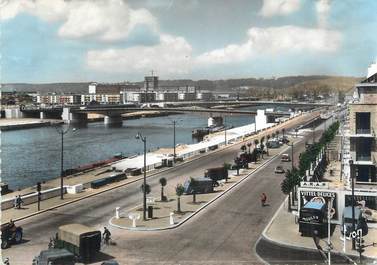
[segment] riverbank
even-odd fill
[[[35,128],[43,127],[52,126],[63,123],[61,120],[51,119],[42,119],[44,120],[33,118],[22,118],[18,119],[0,119],[0,130],[2,131],[17,130]]]

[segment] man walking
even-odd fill
[[[23,204],[23,199],[22,201],[21,195],[18,195],[15,199],[15,206],[17,209],[21,209],[21,205]]]
[[[261,197],[261,203],[262,207],[266,206],[267,197],[265,193],[262,193],[260,199]]]
[[[104,227],[103,237],[104,241],[105,244],[108,245],[109,245],[109,243],[111,236],[111,232],[106,228],[108,227]]]

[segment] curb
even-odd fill
[[[141,180],[144,178],[142,177],[138,178],[129,182],[120,184],[97,192],[92,194],[81,197],[68,202],[63,203],[32,213],[28,215],[13,219],[13,221],[21,221],[40,214],[62,207],[94,196],[101,194],[105,192],[125,186]],[[191,160],[187,160],[171,168],[167,168],[158,172],[154,172],[147,176],[147,179],[156,175],[178,167],[191,163],[197,160],[210,155],[230,148],[236,146],[234,145],[240,144],[245,141],[241,141],[233,144],[229,144],[221,148],[197,157],[193,157]],[[270,127],[258,132],[260,133],[273,128],[274,127]],[[245,178],[257,171],[260,167],[254,171],[247,175]],[[261,165],[262,166],[267,162],[274,158],[275,156]],[[240,181],[234,184],[234,185],[244,180],[245,179],[241,179]],[[233,189],[232,185],[227,191]],[[183,223],[187,221],[185,218],[181,223]],[[258,133],[256,135],[252,135],[251,138],[255,137]],[[298,119],[303,116],[297,116]],[[212,199],[211,201],[207,203],[212,203]],[[168,227],[163,229],[169,229]],[[223,195],[220,194],[219,197]],[[202,205],[205,206],[207,205]]]
[[[239,185],[252,175],[263,169],[265,166],[277,157],[285,152],[290,147],[286,147],[281,151],[273,156],[269,159],[264,162],[257,168],[242,178],[237,182],[235,183],[226,190],[206,203],[200,207],[193,213],[188,216],[184,219],[176,224],[167,227],[147,228],[141,228],[135,227],[137,228],[118,226],[120,225],[113,224],[112,220],[116,217],[113,216],[109,221],[109,224],[115,227],[132,231],[160,231],[173,229],[178,227],[182,225],[192,218],[200,212],[205,208],[225,195],[230,192],[236,187]]]

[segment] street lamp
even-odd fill
[[[69,124],[68,126],[64,126],[56,127],[57,132],[61,135],[61,164],[60,183],[60,199],[63,200],[64,198],[63,178],[64,176],[64,135],[69,131],[70,127]],[[74,132],[77,129],[73,129]]]
[[[146,138],[147,137],[143,136],[139,131],[135,138],[142,141],[144,144],[144,170],[143,191],[143,219],[145,222],[146,218]]]
[[[174,147],[173,159],[174,165],[176,162],[176,120],[173,120],[173,136],[174,134],[173,139],[174,137],[173,142],[173,149]]]
[[[223,121],[224,127],[224,137],[225,139],[224,138],[225,142],[225,147],[227,144],[227,135],[226,120],[226,116],[224,116],[224,123]]]

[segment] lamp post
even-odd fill
[[[146,218],[146,137],[144,136],[139,132],[138,133],[136,136],[136,139],[141,140],[144,144],[144,170],[143,187],[143,219],[145,222]]]
[[[350,172],[351,184],[352,194],[351,198],[352,197],[351,201],[352,205],[352,230],[351,232],[355,231],[355,204],[354,187],[354,173],[353,160],[349,160]],[[356,246],[355,238],[352,238],[352,249],[355,250],[355,244]]]
[[[174,151],[173,156],[173,161],[175,165],[176,162],[176,120],[173,120],[173,147]]]
[[[64,173],[64,135],[68,132],[70,128],[69,125],[67,126],[56,127],[57,132],[61,135],[61,158],[60,183],[60,199],[63,200],[64,198],[64,186],[63,188],[64,180],[63,181]]]
[[[314,145],[315,141],[315,126],[313,122],[312,133],[312,139],[313,137],[312,142]]]
[[[224,116],[224,128],[226,129],[224,129],[225,147],[227,144],[227,133],[226,120],[226,116]]]

